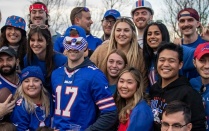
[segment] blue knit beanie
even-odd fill
[[[22,83],[26,78],[30,77],[34,77],[39,78],[42,82],[44,85],[45,81],[44,76],[40,67],[36,66],[29,66],[27,67],[22,70],[20,78],[20,79]]]

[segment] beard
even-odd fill
[[[16,71],[16,64],[13,66],[4,66],[0,67],[0,74],[3,76],[8,76],[14,74]],[[3,70],[4,67],[8,67],[11,69],[7,70]]]

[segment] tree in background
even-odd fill
[[[130,4],[132,6],[135,0],[102,0],[103,8],[100,8],[94,7],[95,9],[91,11],[92,16],[94,21],[94,23],[91,28],[92,28],[92,32],[91,33],[97,36],[101,35],[102,28],[101,23],[101,19],[102,21],[105,12],[110,9],[114,9],[118,10],[122,15],[124,11],[127,11],[127,8],[130,8]]]
[[[73,8],[77,6],[83,6],[83,0],[69,0],[71,1],[63,0],[37,0],[44,3],[45,3],[50,13],[50,25],[53,29],[57,30],[62,33],[66,30],[65,29],[71,25],[70,18],[70,13]],[[91,33],[97,36],[101,35],[102,28],[101,27],[101,21],[105,12],[110,9],[115,9],[121,12],[126,11],[126,8],[130,7],[134,2],[136,0],[128,0],[130,1],[124,0],[102,0],[103,4],[102,2],[103,7],[102,8],[98,7],[99,6],[95,4],[89,6],[91,13],[93,22],[94,22],[91,27],[92,32]],[[31,3],[38,1],[36,0],[30,0]]]
[[[163,12],[167,12],[165,16],[164,14],[164,19],[166,22],[166,24],[167,26],[172,28],[170,34],[172,39],[172,36],[176,37],[177,34],[177,37],[182,37],[182,35],[179,30],[178,27],[177,15],[179,11],[185,8],[192,8],[196,9],[200,16],[200,22],[201,22],[203,26],[207,25],[207,21],[209,17],[209,0],[163,0],[164,5],[166,6],[165,10],[163,10]]]
[[[2,19],[1,11],[0,12],[0,23]]]

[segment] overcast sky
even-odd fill
[[[30,4],[29,1],[30,0],[0,0],[0,8],[2,15],[2,20],[0,24],[0,28],[1,27],[3,26],[5,22],[7,17],[13,15],[15,15],[20,16],[24,18],[26,22],[28,22],[27,15],[29,13],[28,9]],[[162,4],[162,0],[147,0],[151,3],[155,13],[154,18],[159,19],[161,15],[160,12],[161,12]],[[86,0],[86,6],[90,8],[91,11],[91,8],[100,9],[102,8],[102,0]],[[130,5],[130,8],[128,8],[124,10],[121,13],[122,16],[130,16],[130,12],[132,8],[133,5]],[[69,5],[69,9],[75,8],[71,5]],[[72,3],[71,0],[66,0],[69,2],[67,3]],[[97,4],[95,4],[95,1],[97,1]]]

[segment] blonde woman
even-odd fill
[[[146,73],[143,61],[142,50],[138,44],[137,42],[137,38],[136,29],[132,21],[128,18],[126,18],[124,17],[117,20],[113,27],[111,35],[109,41],[106,41],[95,50],[90,59],[101,69],[103,65],[103,62],[105,58],[113,49],[118,49],[125,53],[128,61],[128,65],[137,68],[143,75],[143,77],[145,85],[144,87],[146,87],[148,84],[148,80],[144,73]]]
[[[146,102],[143,98],[143,86],[144,86],[141,73],[136,69],[132,67],[127,67],[129,68],[126,68],[120,73],[119,78],[117,84],[117,93],[115,93],[114,97],[116,105],[118,109],[119,117],[119,124],[118,131],[137,131],[141,130],[146,131],[152,131],[153,129],[153,120],[154,122],[153,114],[150,107],[148,106]]]
[[[26,130],[35,131],[38,127],[43,126],[49,126],[49,128],[51,124],[50,121],[51,120],[50,113],[50,105],[48,92],[46,90],[43,86],[44,82],[45,82],[43,73],[42,72],[39,66],[28,66],[22,70],[22,73],[20,77],[22,83],[19,88],[18,88],[14,97],[16,101],[16,105],[13,112],[11,116],[11,120],[17,128],[17,130],[26,131]]]

